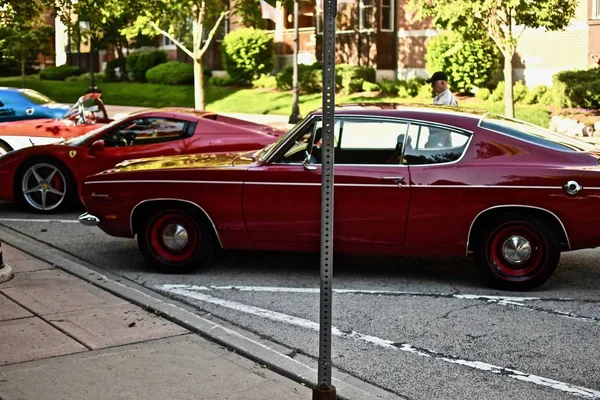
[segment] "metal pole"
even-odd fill
[[[331,384],[332,378],[331,350],[332,310],[333,245],[334,173],[334,152],[335,102],[335,45],[337,0],[324,0],[323,65],[323,96],[322,100],[323,120],[322,182],[321,197],[321,244],[320,317],[320,337],[318,375],[318,384],[313,390],[313,400],[334,400],[336,396],[336,388]]]
[[[292,112],[288,122],[291,124],[296,124],[300,120],[299,101],[298,64],[299,42],[299,0],[294,0],[294,28],[295,36],[294,40],[293,69],[293,101]]]
[[[90,86],[87,93],[91,93],[96,92],[97,89],[95,85],[95,78],[94,73],[95,69],[94,66],[95,62],[94,53],[94,42],[92,37],[90,37]]]

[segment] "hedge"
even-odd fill
[[[194,84],[194,73],[192,64],[176,61],[171,61],[166,63],[160,64],[150,69],[146,73],[146,80],[151,83],[162,84],[170,84],[177,85]]]
[[[136,51],[130,54],[126,59],[126,67],[128,71],[129,78],[137,82],[146,82],[146,72],[152,68],[167,61],[167,52],[160,50],[153,50],[151,51]]]
[[[44,80],[65,81],[68,77],[80,75],[82,72],[79,67],[75,66],[70,66],[66,64],[56,67],[49,67],[42,70],[39,75],[40,79]]]
[[[553,81],[552,92],[555,106],[563,108],[569,108],[574,107],[590,109],[600,109],[600,68],[592,68],[587,70],[563,71],[558,73],[553,76]]]

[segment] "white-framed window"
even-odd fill
[[[380,27],[380,31],[390,32],[394,30],[394,0],[381,0]],[[600,1],[600,0],[596,0],[596,1]]]
[[[374,6],[375,0],[361,0],[359,4],[359,31],[367,31],[375,29],[375,8]]]
[[[163,35],[162,37],[163,39],[162,46],[170,46],[174,45],[174,42],[169,38]]]
[[[600,19],[600,0],[592,0],[592,19]]]

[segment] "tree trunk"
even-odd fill
[[[515,52],[508,52],[504,56],[504,67],[505,89],[505,116],[509,118],[514,118],[514,112],[513,89],[513,70],[512,59]]]
[[[26,62],[25,58],[21,58],[21,78],[22,88],[25,88],[25,68]]]
[[[123,49],[121,44],[117,44],[116,47],[115,45],[119,59],[119,65],[121,73],[121,79],[125,81],[129,80],[128,79],[128,73],[126,67],[126,63],[125,58],[123,53]]]
[[[194,88],[195,108],[199,110],[205,110],[204,89],[203,67],[201,59],[194,59]]]

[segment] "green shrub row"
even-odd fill
[[[513,98],[515,103],[522,104],[526,104],[530,105],[535,104],[551,105],[553,102],[553,97],[552,93],[546,85],[539,85],[531,89],[521,82],[519,81],[513,85]],[[501,80],[493,91],[491,91],[487,88],[479,88],[474,97],[481,101],[488,101],[499,102],[504,100],[505,82]]]
[[[600,109],[600,68],[597,67],[586,70],[564,71],[558,73],[553,76],[552,94],[554,99],[553,105],[562,108],[573,108]]]
[[[128,73],[130,79],[136,82],[146,82],[146,72],[154,67],[167,61],[167,52],[160,50],[150,50],[146,51],[136,51],[130,54],[126,59],[126,66]]]
[[[40,79],[45,80],[61,81],[65,81],[68,77],[77,76],[81,74],[82,72],[79,67],[75,66],[70,66],[66,64],[56,67],[49,67],[42,70],[39,75]]]

